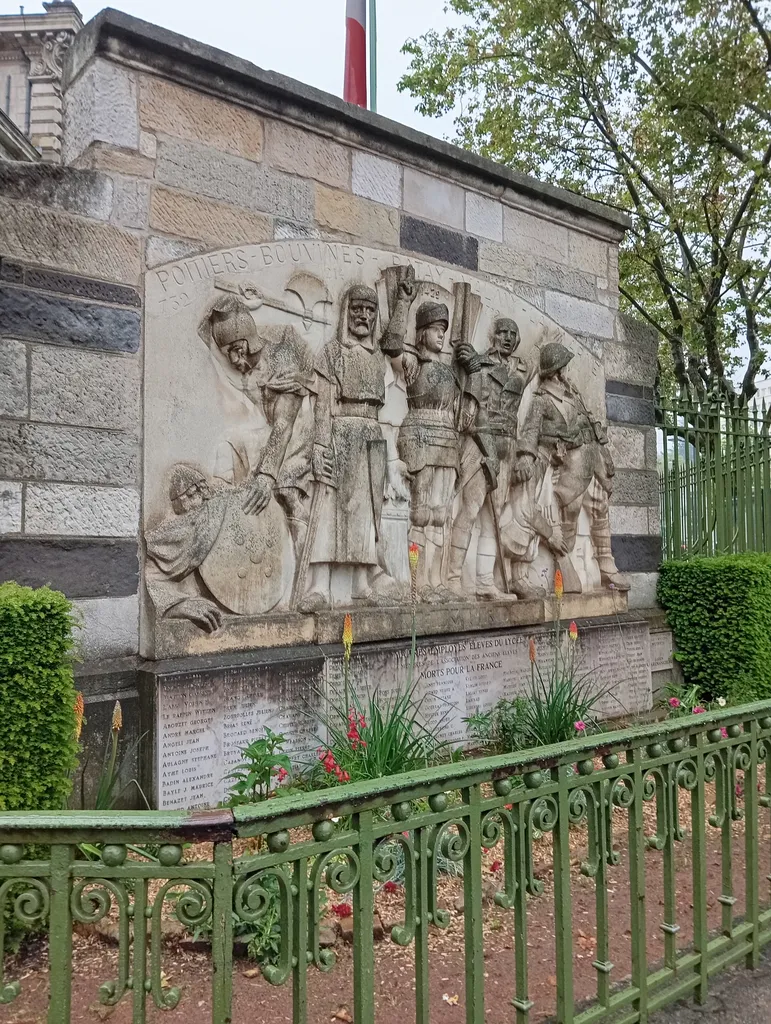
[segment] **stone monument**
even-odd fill
[[[420,552],[418,611],[432,609],[431,632],[441,632],[444,613],[462,606],[474,623],[480,606],[492,605],[498,625],[545,621],[544,601],[559,565],[569,595],[595,595],[595,610],[625,610],[623,594],[629,588],[612,559],[608,513],[614,470],[602,421],[603,381],[597,356],[525,300],[467,273],[377,249],[300,239],[224,250],[161,267],[147,274],[145,394],[146,398],[144,515],[147,657],[173,657],[282,644],[286,633],[321,642],[338,638],[328,627],[348,610],[360,612],[358,637],[366,641],[406,635],[411,583],[403,552],[414,542]],[[401,521],[385,513],[403,510]]]
[[[338,641],[346,611],[355,619],[357,685],[387,691],[406,679],[408,637],[414,619],[418,633],[435,637],[418,645],[416,679],[426,715],[450,742],[463,742],[465,715],[527,690],[527,636],[537,634],[548,648],[555,569],[560,567],[565,583],[565,616],[596,617],[581,643],[598,685],[612,688],[605,714],[641,711],[649,698],[647,629],[633,623],[603,624],[596,616],[625,613],[627,584],[612,558],[607,508],[615,471],[601,415],[604,383],[598,356],[539,310],[502,287],[441,263],[346,243],[300,239],[227,249],[161,266],[146,275],[144,656],[154,659],[188,659],[188,669],[157,681],[157,793],[161,805],[177,806],[223,798],[222,780],[243,742],[265,722],[281,723],[299,757],[317,742],[298,706],[310,706],[341,677],[338,651],[317,662],[301,658],[303,686],[285,683],[297,674],[297,641],[323,645]],[[203,674],[189,656],[249,651],[250,667],[221,663]],[[409,544],[418,546],[417,586],[412,587],[406,553]],[[184,739],[188,764],[163,768]],[[625,678],[612,678],[622,662]]]

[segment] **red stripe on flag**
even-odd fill
[[[365,27],[358,21],[353,18],[346,18],[346,41],[344,91],[344,100],[362,107],[367,107],[366,35]]]

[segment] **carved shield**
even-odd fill
[[[274,609],[289,592],[294,573],[295,561],[292,542],[284,514],[273,498],[259,515],[247,515],[242,508],[244,496],[240,490],[232,494],[218,536],[199,569],[201,576],[214,597],[229,610],[240,615],[259,615]]]

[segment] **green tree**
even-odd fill
[[[768,0],[447,0],[456,24],[404,44],[412,63],[399,88],[413,92],[424,115],[454,114],[459,144],[516,168],[628,211],[634,223],[622,247],[619,270],[622,302],[660,332],[662,388],[734,390],[731,375],[747,364],[739,392],[747,398],[754,394],[771,332],[771,212],[769,184],[771,161],[771,17]]]

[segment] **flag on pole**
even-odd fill
[[[362,107],[367,108],[367,75],[366,10],[367,0],[346,0],[346,41],[344,87],[344,100]]]

